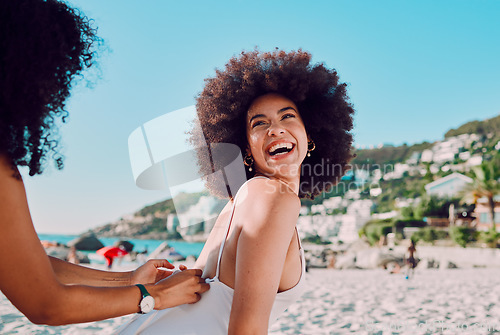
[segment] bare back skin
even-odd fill
[[[238,245],[238,240],[244,224],[250,224],[251,216],[245,214],[245,203],[238,198],[225,244],[221,260],[219,278],[222,283],[234,289],[235,285],[236,263],[236,253]],[[195,267],[203,270],[202,278],[213,278],[216,274],[216,270],[219,250],[222,242],[226,237],[225,234],[228,222],[230,218],[233,201],[231,199],[222,210],[196,263]],[[289,245],[279,285],[278,292],[289,290],[297,284],[300,279],[302,266],[300,256],[298,236],[295,231]],[[286,188],[279,191],[287,192]],[[300,206],[300,201],[297,205]]]

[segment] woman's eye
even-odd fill
[[[264,124],[264,122],[262,121],[257,121],[253,123],[252,128],[256,128],[254,127]]]
[[[282,116],[282,120],[288,118],[293,118],[296,116],[293,114],[290,113],[286,114]]]

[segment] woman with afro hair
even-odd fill
[[[62,168],[62,158],[57,151],[57,142],[54,137],[56,120],[66,116],[65,101],[69,95],[72,79],[92,64],[94,45],[100,41],[87,18],[61,1],[53,0],[0,0],[0,288],[3,294],[24,314],[34,323],[56,325],[101,320],[146,310],[154,306],[140,306],[146,289],[155,301],[154,308],[160,309],[197,301],[200,293],[208,289],[208,284],[202,283],[200,270],[186,270],[176,274],[157,268],[162,267],[174,268],[165,260],[153,260],[134,271],[118,273],[94,270],[69,263],[47,256],[39,240],[32,223],[23,182],[17,166],[27,166],[31,176],[42,173],[45,163],[54,159],[58,168]],[[144,284],[138,287],[134,284]]]
[[[200,173],[205,177],[207,188],[215,195],[229,195],[229,201],[220,214],[194,267],[203,270],[203,276],[212,287],[196,305],[157,311],[151,316],[140,316],[123,329],[123,334],[158,334],[167,331],[177,334],[267,334],[268,328],[286,308],[300,296],[304,287],[305,261],[296,226],[301,197],[312,197],[333,187],[344,173],[351,158],[352,128],[353,109],[346,94],[346,85],[338,82],[337,72],[320,64],[311,64],[311,55],[301,50],[287,53],[283,51],[263,52],[255,50],[230,59],[224,70],[217,70],[215,77],[207,79],[204,89],[197,99],[197,115],[200,122],[191,132],[191,142],[197,149]],[[218,161],[217,157],[228,144],[238,148],[245,167],[246,180],[234,196],[231,192],[232,187],[214,177],[214,171],[222,171],[229,160]]]

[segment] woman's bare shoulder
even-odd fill
[[[240,191],[239,199],[250,197],[255,202],[272,202],[270,203],[278,202],[282,204],[286,203],[290,205],[300,206],[300,200],[294,191],[284,183],[275,179],[259,178],[254,178],[245,184]]]
[[[245,217],[253,219],[244,221],[249,222],[260,222],[264,224],[272,220],[277,219],[285,224],[289,223],[295,225],[300,209],[300,200],[297,195],[287,186],[282,182],[271,179],[258,178],[251,180],[242,187],[236,201],[237,210]]]

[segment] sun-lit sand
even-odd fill
[[[341,334],[345,333],[368,334],[390,334],[394,333],[411,334],[458,334],[462,333],[475,334],[489,334],[495,330],[500,331],[500,289],[499,283],[500,268],[488,269],[446,269],[442,270],[432,269],[416,271],[413,278],[406,280],[403,274],[391,274],[383,270],[313,270],[308,275],[309,289],[298,303],[290,307],[272,328],[272,334]]]
[[[367,334],[390,334],[394,333],[407,334],[489,334],[500,331],[500,268],[462,269],[417,269],[413,278],[406,280],[403,274],[391,274],[383,270],[341,270],[313,269],[308,274],[307,279],[309,287],[300,300],[289,308],[271,328],[271,334],[342,334],[346,333]],[[98,322],[58,327],[52,327],[33,325],[6,300],[3,294],[0,299],[0,334],[109,334],[127,320],[130,316]]]

